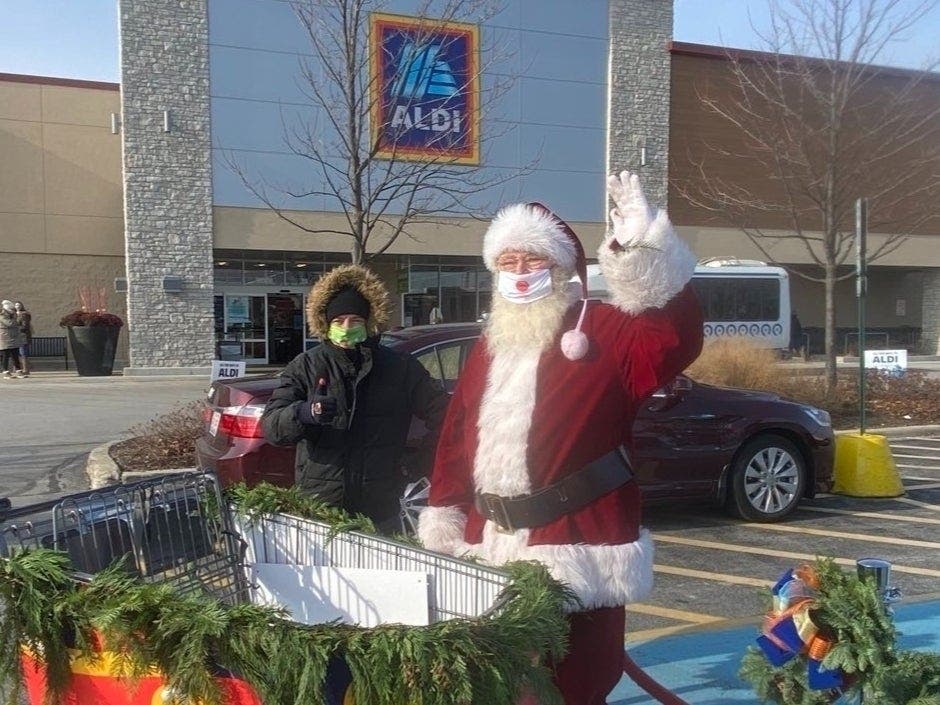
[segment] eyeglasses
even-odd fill
[[[527,270],[540,270],[545,269],[551,266],[551,262],[548,258],[540,256],[516,255],[508,255],[497,258],[496,265],[498,270],[505,271],[517,270],[521,267]]]

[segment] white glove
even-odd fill
[[[610,249],[615,250],[644,246],[639,242],[647,234],[654,218],[654,214],[649,207],[638,176],[627,171],[622,171],[619,177],[612,175],[608,177],[607,184],[608,193],[615,204],[610,214],[613,225]]]

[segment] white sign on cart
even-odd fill
[[[257,563],[251,567],[251,581],[255,590],[253,600],[256,604],[286,608],[293,621],[305,624],[320,624],[335,621],[369,627],[392,623],[422,626],[429,624],[428,575],[420,572]]]

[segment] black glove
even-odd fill
[[[323,378],[319,378],[316,392],[311,403],[311,412],[314,422],[321,425],[328,425],[332,423],[336,415],[337,409],[337,400],[328,394],[327,381]]]

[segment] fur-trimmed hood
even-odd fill
[[[370,314],[366,325],[370,335],[375,335],[387,325],[390,317],[390,305],[388,291],[379,277],[372,271],[360,265],[342,265],[331,270],[318,280],[309,293],[306,309],[307,322],[310,332],[325,338],[329,330],[329,322],[326,318],[326,308],[330,300],[343,288],[353,286],[370,304]]]

